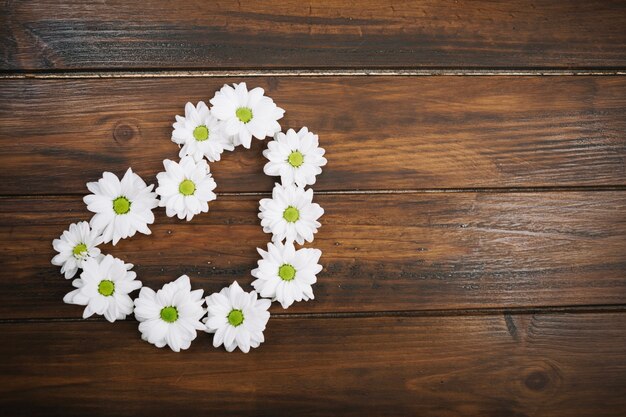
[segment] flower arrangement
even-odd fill
[[[213,347],[223,346],[230,353],[237,348],[245,353],[264,342],[264,330],[269,319],[271,302],[276,301],[285,309],[297,302],[314,299],[313,287],[322,268],[319,262],[322,252],[318,249],[294,247],[314,240],[324,210],[313,201],[313,190],[307,186],[313,185],[327,162],[317,136],[304,127],[297,132],[291,129],[282,134],[279,122],[285,112],[258,87],[248,91],[246,83],[222,86],[210,101],[211,109],[203,102],[185,104],[185,117],[176,115],[171,140],[180,146],[179,161],[163,160],[164,171],[157,175],[158,186],[155,190],[129,168],[121,179],[106,171],[98,181],[86,183],[90,194],[83,199],[89,211],[95,213],[90,221],[73,224],[51,243],[58,254],[51,260],[68,280],[81,270],[79,278],[73,280],[74,289],[63,298],[65,303],[85,306],[83,318],[101,314],[110,322],[124,319],[132,313],[137,320],[142,339],[160,348],[166,346],[176,352],[187,349],[200,331],[213,334]],[[209,203],[218,197],[215,193],[216,183],[211,174],[209,163],[219,161],[224,151],[232,151],[239,146],[250,148],[253,137],[259,140],[273,137],[263,154],[268,161],[264,168],[265,175],[280,177],[273,189],[271,198],[261,199],[259,217],[264,232],[273,234],[266,250],[257,248],[261,258],[251,274],[255,279],[250,292],[244,291],[236,281],[219,292],[203,298],[203,289],[192,289],[189,277],[184,275],[154,291],[138,281],[132,265],[110,255],[103,255],[98,245],[132,237],[138,232],[149,235],[155,208],[164,207],[167,216],[190,222],[194,216],[209,212]],[[134,301],[130,294],[136,290],[140,290]]]

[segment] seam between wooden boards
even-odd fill
[[[385,317],[450,317],[471,316],[524,315],[551,314],[587,314],[620,313],[626,312],[626,304],[611,304],[599,305],[559,306],[494,308],[454,309],[442,309],[395,311],[346,312],[298,313],[272,313],[271,319],[351,319]],[[32,318],[0,319],[0,324],[35,323],[78,322],[107,322],[104,318],[99,317],[86,319],[78,317],[56,318],[43,318]]]
[[[191,78],[204,77],[208,78],[227,77],[327,77],[384,76],[504,76],[621,76],[626,75],[626,69],[618,69],[467,69],[366,69],[300,70],[162,70],[147,69],[130,70],[110,70],[88,71],[81,70],[43,71],[0,71],[0,79],[85,79],[116,78]]]
[[[368,190],[325,190],[315,191],[315,195],[375,195],[396,194],[400,195],[407,194],[440,194],[471,193],[500,194],[512,193],[565,192],[619,192],[626,191],[626,185],[611,185],[609,186],[601,186],[531,187],[481,188],[432,188],[410,189],[390,189]],[[86,191],[82,193],[52,194],[4,194],[0,195],[0,199],[17,198],[29,199],[46,198],[66,198],[86,195]],[[259,196],[259,197],[271,195],[271,191],[264,191],[260,192],[219,192],[215,194],[218,196]]]

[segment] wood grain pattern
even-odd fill
[[[341,67],[432,68],[450,67],[473,68],[613,68],[626,66],[626,5],[621,0],[556,2],[547,0],[495,1],[473,1],[431,0],[382,2],[369,0],[356,3],[328,0],[305,3],[298,1],[243,1],[233,2],[193,0],[175,3],[152,0],[137,2],[122,1],[90,2],[79,0],[1,2],[0,38],[1,42],[0,70],[23,70],[135,68],[190,68],[213,69],[238,68],[325,68]]]
[[[322,249],[324,269],[315,288],[316,302],[296,303],[287,312],[368,312],[377,311],[558,306],[626,303],[626,259],[626,192],[566,193],[484,193],[365,195],[322,195],[315,198],[327,210],[322,219],[323,225],[310,247]],[[107,245],[102,249],[134,264],[139,277],[145,285],[157,288],[182,274],[189,274],[194,285],[209,294],[236,280],[247,287],[252,280],[250,272],[258,259],[255,247],[265,247],[270,237],[262,232],[257,216],[259,196],[221,196],[212,204],[210,214],[199,216],[187,223],[165,217],[163,209],[158,210],[152,236],[137,236],[114,247]],[[46,199],[5,198],[0,205],[0,281],[0,317],[8,318],[80,317],[83,307],[62,305],[61,299],[72,287],[49,262],[54,254],[50,243],[72,222],[90,219],[90,215],[79,197]],[[278,305],[271,311],[284,312]]]
[[[328,77],[320,78],[249,78],[249,86],[260,85],[287,111],[282,128],[310,127],[319,134],[322,146],[328,150],[329,163],[314,189],[318,190],[459,188],[474,187],[527,187],[601,185],[626,185],[626,79],[621,77]],[[98,179],[104,169],[122,174],[129,166],[147,179],[163,169],[162,159],[177,159],[177,146],[170,141],[173,117],[183,111],[185,101],[209,100],[216,90],[230,79],[0,80],[0,165],[0,194],[47,194],[84,193],[86,181]],[[269,191],[275,180],[262,174],[264,142],[256,141],[252,150],[237,149],[212,166],[220,192],[247,191]]]
[[[535,416],[623,416],[626,411],[626,314],[576,314],[560,315],[403,318],[388,317],[351,319],[270,319],[264,345],[248,354],[229,354],[211,347],[211,335],[201,334],[188,351],[177,354],[141,342],[135,322],[29,323],[0,325],[4,341],[0,346],[0,409],[10,416],[151,416],[196,415],[209,409],[212,415],[261,416],[409,416]]]
[[[623,74],[626,67],[626,1],[475,0],[303,1],[141,1],[27,0],[0,2],[0,334],[0,416],[294,416],[392,416],[483,417],[582,416],[624,417],[626,410],[626,77],[597,74]],[[141,342],[135,319],[111,324],[100,318],[80,320],[82,308],[61,303],[71,286],[51,263],[53,241],[70,223],[91,218],[82,201],[86,181],[96,180],[105,169],[121,175],[129,166],[152,183],[165,158],[177,159],[178,149],[170,140],[172,122],[187,101],[208,101],[223,83],[243,82],[264,88],[286,112],[282,129],[307,126],[319,135],[330,162],[315,186],[316,200],[327,210],[312,246],[324,250],[315,301],[293,305],[286,311],[274,304],[264,346],[246,355],[212,348],[210,335],[202,333],[188,351],[178,354]],[[268,242],[257,217],[258,200],[269,193],[275,180],[262,174],[264,142],[255,141],[252,150],[229,153],[211,167],[220,193],[210,212],[187,223],[169,218],[158,208],[152,236],[138,236],[102,250],[133,263],[142,283],[155,289],[184,273],[190,275],[193,286],[211,293],[236,280],[248,289],[258,257],[255,250]],[[509,76],[445,76],[445,74],[500,74]],[[239,73],[264,76],[214,78]],[[373,70],[388,76],[355,76]],[[559,76],[522,76],[546,71]],[[396,76],[405,73],[440,76]]]

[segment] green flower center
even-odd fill
[[[246,107],[241,107],[236,110],[236,115],[239,120],[244,123],[248,123],[251,120],[253,116],[252,111],[250,108]]]
[[[178,320],[178,312],[177,308],[172,306],[170,306],[163,308],[160,312],[160,316],[162,320],[168,323],[172,323]]]
[[[304,157],[301,152],[297,151],[293,151],[289,156],[288,158],[288,162],[291,166],[296,167],[300,167],[303,163]]]
[[[232,310],[228,315],[227,317],[228,321],[232,326],[236,327],[242,324],[244,320],[244,318],[243,314],[241,310]]]
[[[84,243],[80,243],[74,247],[72,252],[75,257],[79,257],[83,255],[86,251],[87,253],[87,247]]]
[[[292,223],[296,222],[299,218],[299,213],[298,209],[292,206],[289,206],[288,208],[284,210],[283,214],[283,218],[288,222]]]
[[[194,138],[198,141],[204,141],[208,139],[209,137],[209,132],[208,128],[204,125],[199,125],[201,126],[198,126],[194,129],[193,134]]]
[[[182,181],[179,186],[179,192],[184,195],[187,196],[194,194],[194,193],[196,189],[195,184],[193,181],[187,179],[183,181]]]
[[[281,279],[285,281],[290,281],[294,279],[296,274],[296,270],[295,269],[292,265],[288,264],[283,264],[283,265],[279,267],[278,274]]]
[[[98,291],[101,295],[106,296],[111,296],[114,292],[115,288],[115,284],[110,280],[103,280],[99,283],[98,287]]]
[[[113,201],[113,208],[116,214],[120,215],[128,213],[130,211],[131,203],[126,197],[120,196]]]

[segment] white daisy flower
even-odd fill
[[[261,297],[267,297],[279,302],[285,310],[295,301],[307,301],[314,298],[312,286],[317,280],[316,275],[322,270],[322,266],[318,263],[322,253],[319,249],[302,248],[296,251],[293,244],[269,243],[267,252],[259,248],[257,249],[262,258],[258,263],[258,267],[250,272],[257,279],[251,283]]]
[[[121,260],[110,255],[106,255],[100,260],[89,258],[84,261],[83,268],[80,278],[73,281],[73,286],[77,288],[66,295],[63,299],[65,303],[87,306],[83,313],[83,318],[87,318],[95,314],[104,315],[109,322],[124,319],[133,312],[133,302],[128,294],[137,289],[141,288],[142,283],[136,279],[136,273],[130,270],[134,265],[126,264]]]
[[[224,132],[230,136],[234,146],[242,145],[246,148],[250,148],[252,136],[261,140],[268,136],[272,136],[281,129],[278,120],[284,116],[284,110],[276,106],[271,98],[264,96],[264,90],[259,87],[253,89],[248,92],[246,83],[236,83],[232,86],[224,85],[209,102],[213,105],[211,112],[215,117],[224,123]]]
[[[270,317],[269,309],[271,302],[265,299],[257,299],[257,294],[254,290],[249,293],[243,291],[236,281],[228,287],[224,288],[218,293],[214,293],[206,298],[208,315],[204,320],[207,333],[215,333],[212,344],[216,348],[223,344],[227,351],[231,352],[237,347],[244,353],[249,352],[250,348],[257,348],[264,340],[263,332]]]
[[[273,233],[272,242],[282,242],[285,238],[287,242],[295,241],[299,244],[304,244],[304,241],[311,242],[314,238],[314,234],[321,225],[318,220],[324,213],[323,208],[316,203],[312,203],[313,189],[304,190],[304,188],[293,185],[285,185],[275,184],[272,194],[272,198],[261,199],[259,216],[264,233]]]
[[[162,172],[157,175],[159,185],[155,191],[160,197],[159,206],[166,207],[166,214],[170,217],[176,216],[180,219],[186,218],[188,222],[193,216],[202,212],[206,213],[209,209],[208,202],[216,199],[216,195],[213,191],[217,186],[209,171],[209,164],[203,159],[196,163],[192,157],[186,156],[181,159],[180,164],[170,160],[163,161],[166,172]]]
[[[199,161],[205,157],[211,162],[220,160],[221,154],[224,150],[232,151],[234,148],[229,137],[223,131],[219,122],[211,113],[209,109],[204,102],[200,101],[196,106],[188,102],[185,107],[185,117],[176,115],[176,121],[173,125],[172,141],[182,146],[179,153],[179,157],[183,157],[187,155],[192,156],[195,161]]]
[[[142,288],[137,299],[135,299],[135,317],[140,322],[139,329],[142,335],[142,339],[161,348],[168,345],[175,353],[189,348],[191,343],[197,336],[197,330],[204,330],[204,326],[201,321],[206,312],[204,308],[203,290],[191,290],[190,280],[187,275],[183,275],[174,281],[164,285],[161,289],[156,292],[146,286]]]
[[[152,191],[153,185],[147,186],[143,180],[129,168],[120,182],[115,174],[104,172],[103,177],[96,182],[87,183],[87,187],[93,194],[88,195],[83,198],[89,210],[95,213],[90,222],[92,228],[102,232],[104,244],[113,241],[113,246],[121,239],[134,236],[137,231],[146,234],[152,234],[147,225],[154,223],[154,215],[151,210],[158,206],[158,201],[156,193]]]
[[[289,129],[286,134],[279,132],[275,135],[275,139],[268,143],[268,149],[264,150],[263,154],[269,161],[264,167],[265,174],[271,176],[280,176],[282,184],[295,184],[301,187],[308,185],[314,184],[316,180],[316,176],[322,172],[321,166],[326,165],[327,161],[323,156],[326,150],[319,147],[318,136],[309,131],[305,126],[296,133],[293,129]]]
[[[71,224],[68,230],[65,230],[59,239],[54,239],[52,243],[54,250],[59,252],[51,261],[52,265],[61,266],[61,273],[63,273],[66,279],[72,278],[76,273],[78,269],[82,267],[84,261],[89,258],[97,258],[100,254],[100,250],[96,246],[102,243],[102,238],[100,234],[97,230],[90,229],[88,222],[84,221],[76,224]]]

